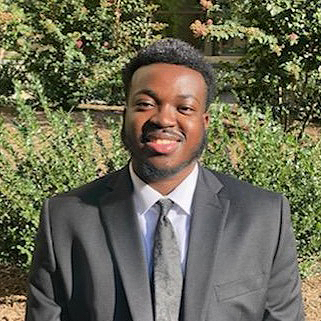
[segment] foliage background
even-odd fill
[[[254,104],[259,104],[261,109],[271,108],[273,115],[283,126],[285,130],[290,130],[296,119],[301,122],[300,138],[309,121],[316,118],[320,119],[321,95],[321,2],[317,0],[308,1],[300,0],[238,0],[234,1],[226,0],[209,1],[201,0],[201,5],[208,15],[205,21],[196,20],[191,26],[195,36],[214,41],[218,41],[238,38],[246,40],[245,55],[237,66],[226,66],[221,85],[229,84],[237,95],[241,104],[250,108]]]
[[[105,173],[119,168],[128,162],[128,155],[122,146],[120,138],[120,119],[106,118],[106,127],[110,129],[110,139],[113,144],[106,144],[97,130],[88,114],[84,114],[81,125],[74,120],[69,113],[61,111],[52,111],[43,100],[47,126],[42,126],[31,107],[20,99],[16,121],[9,127],[2,121],[0,128],[0,233],[2,237],[0,241],[0,262],[16,262],[22,266],[28,266],[32,255],[34,235],[37,228],[40,209],[44,199],[88,182]],[[243,110],[231,111],[229,106],[217,104],[212,106],[211,116],[212,120],[208,133],[208,147],[202,158],[202,163],[210,168],[225,172],[271,190],[284,193],[290,200],[292,208],[292,218],[296,234],[300,260],[305,263],[320,254],[321,247],[321,224],[320,220],[321,208],[321,144],[305,135],[300,143],[293,134],[283,132],[281,127],[274,122],[270,114],[261,114],[255,110],[248,112]]]
[[[36,104],[39,102],[37,94],[33,89],[33,80],[37,79],[43,88],[44,93],[52,107],[61,107],[68,110],[83,102],[90,100],[103,100],[109,104],[120,104],[123,100],[123,95],[120,72],[123,66],[137,50],[145,46],[159,37],[159,33],[165,26],[153,20],[153,14],[158,7],[143,0],[52,0],[48,1],[30,0],[0,0],[0,43],[2,48],[16,53],[6,64],[0,66],[0,94],[6,97],[13,92],[14,80],[21,80],[25,91],[33,97]]]

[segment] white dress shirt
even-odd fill
[[[164,198],[164,196],[143,181],[137,176],[132,167],[132,163],[130,163],[129,169],[134,188],[134,205],[138,218],[140,228],[145,249],[146,262],[151,276],[152,268],[152,255],[154,239],[154,235],[159,215],[159,208],[156,204],[159,199]],[[197,163],[191,173],[170,193],[165,197],[172,200],[174,203],[167,216],[173,225],[176,237],[180,248],[181,256],[181,265],[183,273],[185,272],[186,259],[188,246],[191,216],[191,209],[193,196],[197,182],[198,172],[198,165]]]

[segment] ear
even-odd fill
[[[210,122],[210,116],[208,112],[204,112],[203,115],[203,120],[204,128],[207,129],[208,129]]]
[[[128,109],[127,104],[125,104],[123,109],[122,116],[122,121],[124,124],[127,113],[127,107]]]

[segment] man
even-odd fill
[[[197,161],[203,149],[209,120],[207,109],[212,98],[212,69],[190,45],[175,39],[164,39],[143,50],[125,67],[123,77],[127,103],[123,121],[122,138],[132,157],[128,166],[71,192],[57,196],[45,202],[29,282],[29,294],[26,320],[31,321],[128,321],[176,320],[189,321],[304,321],[293,233],[291,227],[288,202],[280,195],[263,190],[225,175],[213,172],[201,167]],[[167,209],[163,204],[165,197]]]

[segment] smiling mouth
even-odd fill
[[[144,139],[142,139],[142,143],[150,150],[154,153],[159,154],[165,155],[173,153],[178,147],[179,145],[183,140],[182,135],[179,133],[173,132],[163,131],[161,132],[151,132],[144,136]]]
[[[179,141],[175,140],[161,139],[157,139],[153,140],[150,140],[146,142],[146,146],[155,153],[165,155],[173,153],[177,148],[179,144]]]
[[[176,141],[165,139],[157,139],[153,141],[153,143],[161,145],[167,145],[175,143]]]
[[[141,138],[141,142],[145,147],[150,152],[154,155],[167,155],[171,154],[177,150],[180,145],[185,139],[185,137],[183,133],[175,129],[171,128],[146,128],[143,130],[143,134]]]

